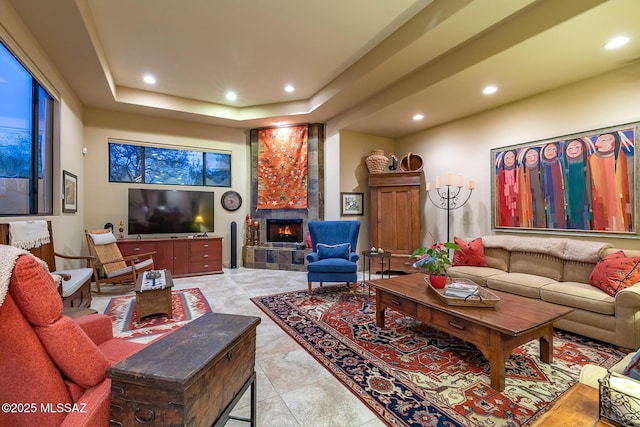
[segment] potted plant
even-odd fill
[[[459,246],[451,242],[437,242],[427,247],[420,247],[413,251],[411,257],[417,259],[413,266],[429,273],[429,280],[432,286],[439,289],[444,288],[446,281],[446,267],[452,264],[449,258],[449,250],[460,250]]]

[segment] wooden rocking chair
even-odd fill
[[[98,230],[85,230],[86,239],[90,254],[96,258],[91,262],[94,278],[98,293],[101,293],[101,284],[106,283],[112,284],[135,285],[136,279],[138,273],[154,269],[153,252],[138,254],[133,256],[123,257],[117,245],[117,240],[111,231],[107,229],[102,229]]]

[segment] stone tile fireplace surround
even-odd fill
[[[243,265],[248,268],[299,271],[306,271],[306,254],[310,252],[306,247],[298,250],[297,243],[304,243],[308,232],[307,224],[309,220],[324,220],[324,205],[323,201],[324,187],[324,124],[309,124],[307,147],[308,151],[308,172],[307,209],[277,209],[271,210],[257,209],[258,129],[250,130],[251,156],[251,220],[259,222],[259,245],[249,245],[244,237],[246,229],[239,228],[239,239],[243,238]],[[301,234],[298,240],[290,235],[292,225]],[[279,226],[288,224],[290,229],[281,231]]]

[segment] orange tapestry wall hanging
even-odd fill
[[[307,145],[308,125],[290,127],[262,129],[258,131],[258,180],[257,209],[280,209],[284,208],[295,209],[307,208],[308,165],[307,160]]]

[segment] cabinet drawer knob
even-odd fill
[[[208,264],[204,264],[206,265],[203,265],[203,268],[207,269],[209,267]]]
[[[392,299],[391,302],[396,305],[401,305],[402,303],[401,301],[396,299]]]
[[[139,252],[140,250],[141,249],[137,247],[135,248],[134,249],[135,252]]]
[[[208,244],[204,244],[203,246],[204,248],[208,248],[210,246]]]
[[[209,255],[208,254],[204,254],[204,258],[208,258]]]

